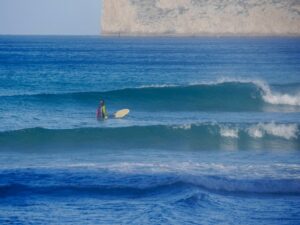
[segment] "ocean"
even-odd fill
[[[300,37],[203,37],[177,38],[70,36],[0,36],[0,224],[247,224],[300,224]],[[110,115],[123,108],[130,108],[130,114],[122,119],[96,120],[96,112],[100,99],[104,99]]]

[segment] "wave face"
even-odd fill
[[[68,195],[92,195],[119,196],[127,198],[137,197],[141,198],[153,195],[163,195],[193,188],[209,192],[223,194],[269,194],[300,195],[300,180],[298,175],[300,171],[299,165],[281,164],[272,164],[256,165],[255,169],[248,165],[231,165],[216,163],[198,163],[194,162],[186,163],[178,162],[176,163],[116,163],[104,164],[98,163],[78,164],[50,167],[46,166],[29,168],[20,168],[12,170],[0,170],[1,179],[0,188],[0,197],[15,195],[20,195],[25,193],[63,196]]]
[[[270,149],[280,149],[284,148],[299,149],[300,145],[299,132],[298,124],[278,124],[274,123],[244,124],[221,124],[203,123],[205,124],[165,125],[141,126],[106,128],[93,128],[63,129],[53,130],[40,128],[36,128],[13,131],[8,131],[0,133],[0,139],[3,149],[58,149],[62,148],[66,149],[87,148],[117,148],[121,149],[136,148],[152,148],[175,149],[220,149],[224,148],[235,149],[263,148]]]
[[[300,111],[300,94],[294,93],[283,93],[278,91],[274,91],[265,83],[259,81],[235,80],[226,79],[211,83],[185,86],[147,86],[139,88],[133,88],[102,92],[84,92],[74,93],[48,94],[5,96],[1,97],[13,101],[17,101],[37,103],[44,105],[48,105],[71,104],[87,106],[93,106],[101,99],[105,99],[110,107],[116,108],[122,105],[136,110],[159,111],[252,111],[267,111],[288,109]]]
[[[0,169],[0,200],[3,214],[8,211],[5,207],[13,202],[18,211],[22,212],[46,210],[47,214],[53,210],[68,208],[72,214],[67,214],[68,218],[76,212],[82,214],[87,211],[96,213],[96,217],[80,218],[82,220],[105,224],[106,220],[132,224],[131,217],[140,218],[141,211],[155,211],[155,214],[163,215],[170,220],[182,220],[182,214],[184,213],[186,223],[192,219],[210,224],[211,218],[207,219],[207,215],[195,217],[195,212],[212,211],[217,214],[221,208],[223,213],[230,213],[233,205],[239,203],[235,213],[241,214],[247,212],[251,208],[265,208],[264,215],[272,204],[272,211],[267,215],[272,216],[275,210],[279,212],[277,216],[280,221],[288,215],[295,221],[299,220],[299,207],[297,207],[300,197],[300,169],[299,164],[277,164],[273,163],[265,164],[243,164],[239,166],[225,163],[205,163],[188,162],[159,163],[158,161],[151,163],[134,163],[130,162],[64,164],[63,166],[34,166],[5,169]],[[121,216],[116,219],[106,218],[107,214],[114,215],[119,212]],[[135,219],[133,224],[140,224],[146,219]],[[51,221],[60,224],[61,216],[57,219],[52,217]],[[164,222],[159,217],[154,223]],[[130,218],[125,217],[126,212],[130,214]],[[288,225],[292,219],[287,219]],[[99,222],[99,213],[101,217]]]
[[[7,36],[0,35],[0,224],[37,224],[242,224],[300,224],[300,136],[299,132],[300,126],[300,41],[299,37],[261,38],[204,37],[200,38],[128,38]],[[122,120],[110,119],[102,122],[95,119],[95,111],[101,98],[105,99],[109,114],[123,108],[131,108],[130,114]],[[145,5],[157,2],[143,0]]]

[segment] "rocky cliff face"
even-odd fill
[[[102,34],[105,35],[300,35],[300,0],[220,0],[103,0],[102,25]]]

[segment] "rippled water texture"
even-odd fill
[[[0,224],[7,224],[273,224],[300,224],[300,215],[300,38],[127,38],[20,36],[0,36]],[[97,121],[94,116],[100,99],[104,99],[110,116],[107,121]],[[113,112],[128,107],[131,113],[123,119],[112,119]]]

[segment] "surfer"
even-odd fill
[[[108,114],[106,110],[106,106],[105,105],[104,100],[100,100],[99,107],[98,105],[96,116],[97,116],[97,120],[106,119],[108,119]]]

